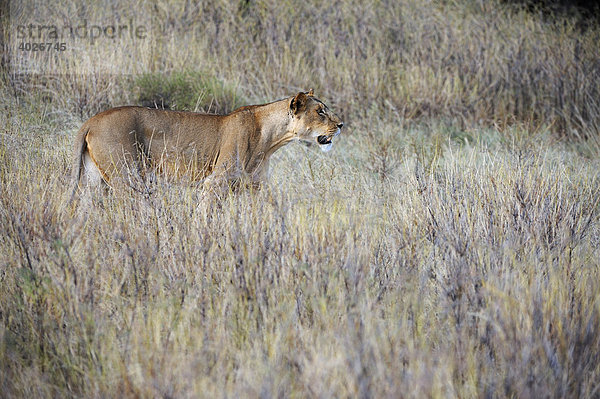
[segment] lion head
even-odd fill
[[[333,139],[340,134],[343,123],[340,118],[336,115],[321,101],[313,96],[313,89],[308,92],[299,92],[296,96],[291,99],[289,107],[292,120],[293,129],[298,139],[311,142],[317,141],[322,151],[328,151],[332,148]]]

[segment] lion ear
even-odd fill
[[[301,92],[300,92],[291,100],[290,105],[290,109],[293,113],[297,114],[296,113],[304,108],[306,104],[306,101],[307,97],[305,93]]]
[[[307,92],[307,96],[312,97],[314,96],[314,90],[312,88]]]

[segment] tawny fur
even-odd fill
[[[295,139],[313,141],[322,144],[322,148],[330,148],[332,139],[339,134],[343,122],[319,100],[314,97],[311,91],[263,105],[244,106],[227,115],[217,115],[188,112],[169,111],[133,106],[118,107],[97,114],[84,123],[76,136],[73,166],[73,177],[74,191],[84,182],[93,185],[103,181],[111,186],[131,170],[143,176],[149,171],[177,178],[185,176],[193,180],[224,178],[243,174],[250,177],[253,182],[261,182],[267,177],[269,158],[276,150]]]

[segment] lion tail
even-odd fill
[[[81,177],[83,165],[83,155],[87,147],[86,138],[90,128],[85,125],[78,131],[75,141],[74,146],[74,154],[72,164],[71,187],[72,185],[71,197],[70,195],[69,203],[72,202],[79,187],[79,184]]]

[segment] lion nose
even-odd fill
[[[342,122],[341,122],[337,124],[337,126],[340,130],[343,126],[345,124]]]

